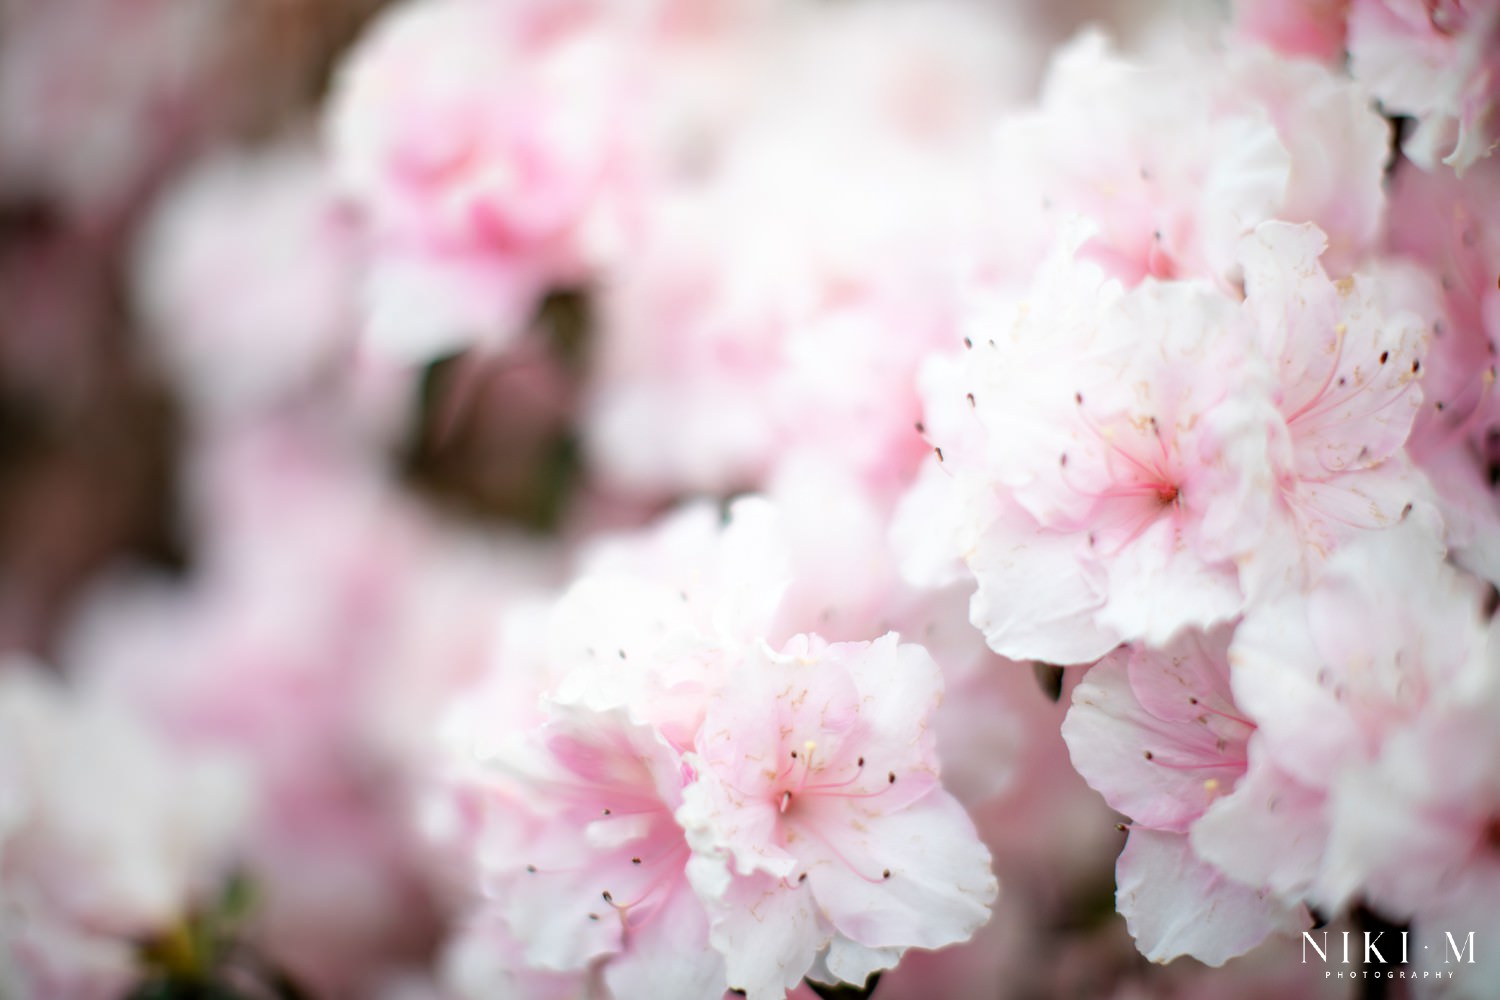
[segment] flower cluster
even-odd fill
[[[736,503],[726,527],[709,507],[686,508],[645,537],[600,553],[550,611],[537,661],[528,665],[542,698],[533,720],[496,733],[497,708],[516,697],[513,680],[462,705],[449,731],[451,793],[470,809],[480,873],[498,915],[477,920],[486,936],[502,927],[530,966],[581,976],[603,958],[603,980],[616,996],[719,997],[728,986],[752,997],[779,997],[807,976],[857,984],[893,964],[907,947],[938,947],[967,939],[986,920],[997,889],[987,854],[962,806],[939,783],[933,718],[942,694],[942,676],[928,651],[890,634],[872,641],[830,643],[814,634],[780,635],[776,627],[789,563],[774,509],[756,499]]]
[[[0,688],[0,995],[36,1000],[305,997],[392,1000],[1252,996],[1347,997],[1365,977],[1407,979],[1417,996],[1484,998],[1500,994],[1500,406],[1500,1],[1266,0],[1186,11],[1182,4],[956,0],[339,0],[239,14],[216,0],[0,2]],[[1362,935],[1384,942],[1333,979],[1340,943]]]

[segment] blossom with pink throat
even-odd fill
[[[1334,281],[1326,274],[1320,258],[1327,244],[1316,227],[1266,222],[1245,239],[1240,251],[1246,289],[1245,310],[1256,352],[1273,366],[1272,399],[1282,423],[1271,432],[1270,453],[1278,494],[1263,549],[1244,564],[1242,579],[1252,595],[1270,588],[1305,586],[1319,562],[1362,530],[1389,528],[1426,495],[1426,486],[1403,450],[1423,400],[1419,383],[1431,328],[1421,317],[1387,294],[1375,275],[1362,272]]]
[[[529,753],[488,763],[514,771],[524,796],[510,804],[511,815],[496,818],[504,831],[497,845],[480,834],[481,876],[531,968],[581,973],[594,961],[605,959],[603,978],[614,996],[663,995],[714,999],[723,993],[723,959],[708,946],[708,920],[685,874],[689,848],[674,815],[691,774],[678,753],[652,726],[632,721],[624,710],[603,712],[558,705],[549,708],[547,721],[534,731]],[[529,827],[520,843],[513,842],[518,813]]]
[[[726,957],[729,983],[754,998],[775,997],[804,977],[857,983],[895,962],[906,947],[934,948],[966,939],[986,921],[996,890],[988,855],[959,804],[938,783],[937,762],[927,720],[940,698],[941,676],[925,651],[888,636],[874,643],[825,644],[797,638],[778,654],[767,650],[736,684],[711,700],[691,762],[700,778],[686,790],[680,815],[695,853],[690,873],[712,912],[711,941]]]
[[[469,803],[478,873],[528,967],[568,972],[599,962],[612,995],[631,997],[647,987],[716,998],[727,986],[776,997],[805,977],[856,982],[894,963],[906,947],[934,947],[965,939],[986,919],[995,888],[986,853],[958,802],[940,787],[931,720],[940,698],[942,676],[926,651],[895,639],[829,645],[816,637],[794,636],[776,653],[768,642],[782,620],[789,564],[780,515],[769,503],[752,497],[733,504],[727,524],[707,505],[684,509],[647,532],[609,540],[586,557],[586,570],[550,611],[544,662],[494,661],[495,691],[527,689],[499,678],[520,671],[535,679],[532,722],[492,700],[462,704],[449,732],[455,792]],[[766,923],[763,937],[749,925],[757,893],[775,890],[765,904],[787,918]],[[526,728],[521,734],[496,729],[508,715]]]
[[[1269,440],[1275,419],[1262,373],[1244,362],[1248,346],[1233,302],[1205,284],[1148,282],[1127,292],[1090,264],[1060,253],[1051,260],[1024,301],[993,294],[976,295],[966,327],[967,353],[960,368],[946,368],[925,388],[934,477],[947,477],[959,508],[957,532],[901,531],[917,546],[962,544],[960,555],[979,584],[970,615],[1002,656],[1072,664],[1097,659],[1123,640],[1168,641],[1184,627],[1207,628],[1235,617],[1244,604],[1235,560],[1259,540],[1270,505]],[[899,519],[923,519],[923,507],[943,502],[940,489],[917,491]]]
[[[599,226],[601,205],[626,160],[623,121],[633,104],[624,32],[602,31],[594,4],[487,3],[482,0],[416,0],[391,9],[372,29],[343,68],[328,120],[335,184],[360,214],[372,249],[364,290],[369,336],[376,347],[407,360],[423,360],[474,342],[500,347],[520,336],[546,289],[582,280],[592,252],[590,230]]]
[[[924,386],[927,434],[935,452],[896,520],[909,568],[928,583],[951,580],[951,559],[960,557],[979,584],[970,613],[997,653],[1069,664],[1097,659],[1123,640],[1162,645],[1186,628],[1207,629],[1232,619],[1261,594],[1304,587],[1330,553],[1363,531],[1388,528],[1428,494],[1403,447],[1422,399],[1418,383],[1428,327],[1361,273],[1333,282],[1321,268],[1322,236],[1315,227],[1262,223],[1240,245],[1246,297],[1239,302],[1202,282],[1149,280],[1126,291],[1086,260],[1055,253],[1024,297],[983,289],[972,296],[962,363],[934,363]]]
[[[1188,834],[1212,803],[1233,791],[1247,770],[1250,739],[1256,728],[1237,708],[1231,694],[1227,648],[1232,629],[1224,627],[1209,635],[1187,634],[1160,651],[1142,648],[1117,651],[1093,667],[1076,689],[1063,729],[1075,766],[1108,803],[1132,820],[1125,848],[1117,862],[1118,906],[1142,952],[1157,962],[1187,954],[1215,966],[1260,944],[1269,935],[1300,930],[1308,924],[1305,912],[1294,901],[1282,901],[1265,887],[1237,881],[1195,854]]]
[[[1093,666],[1073,693],[1072,706],[1062,728],[1075,766],[1110,805],[1142,828],[1179,833],[1187,831],[1213,800],[1231,791],[1246,768],[1246,745],[1255,728],[1236,708],[1229,687],[1227,648],[1232,629],[1225,627],[1208,636],[1190,633],[1160,651],[1145,648],[1121,649]]]

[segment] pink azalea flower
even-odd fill
[[[711,169],[691,181],[665,185],[643,204],[647,222],[632,261],[605,286],[601,340],[586,417],[589,454],[613,488],[638,496],[729,492],[765,484],[785,456],[807,452],[850,469],[875,490],[894,494],[906,485],[924,450],[911,429],[919,414],[912,374],[923,356],[956,343],[952,285],[965,258],[978,254],[985,146],[978,140],[1016,83],[997,78],[1004,35],[978,8],[962,4],[798,9],[762,55],[771,70]],[[849,163],[861,164],[852,184]]]
[[[938,786],[931,718],[942,684],[935,665],[919,647],[897,647],[895,639],[828,646],[817,638],[794,638],[784,654],[771,654],[767,643],[789,620],[784,602],[791,565],[780,512],[761,498],[734,503],[727,523],[708,505],[686,508],[646,532],[604,540],[585,556],[584,572],[551,609],[541,663],[528,667],[526,654],[494,663],[484,699],[459,704],[460,723],[450,731],[458,812],[470,816],[468,840],[490,893],[530,968],[577,971],[598,960],[612,995],[633,996],[651,988],[675,995],[717,997],[728,984],[779,996],[806,975],[861,983],[869,972],[893,964],[904,948],[965,939],[987,915],[988,857],[957,802]],[[713,805],[729,785],[745,788],[745,766],[732,753],[770,740],[763,752],[807,754],[806,741],[820,739],[831,756],[772,777],[787,787],[765,788],[759,820],[733,830],[733,847],[755,854],[796,856],[808,885],[788,884],[795,897],[774,902],[788,917],[746,949],[744,921],[758,891],[754,872],[730,873]],[[876,829],[891,843],[930,843],[941,858],[928,864],[892,856],[888,893],[872,896],[828,865],[841,855],[863,871],[874,849],[850,824]],[[799,654],[805,661],[797,672],[837,701],[845,719],[827,729],[776,682]],[[782,816],[824,833],[832,847],[803,838],[791,855],[775,821]],[[766,716],[801,712],[796,739],[765,728]],[[748,745],[723,745],[724,728],[743,716]],[[825,768],[857,771],[849,782]],[[794,813],[786,793],[807,799]],[[526,701],[541,706],[527,722]]]
[[[1418,125],[1402,146],[1407,157],[1431,171],[1440,160],[1461,174],[1491,152],[1500,137],[1500,4],[1490,0],[1426,0],[1352,0],[1348,14],[1348,46],[1351,71],[1389,111],[1414,117]]]
[[[0,189],[9,195],[46,196],[86,223],[104,230],[117,225],[171,162],[223,120],[237,102],[226,67],[233,62],[236,21],[230,11],[217,5],[164,0],[87,0],[71,3],[7,3],[0,12]]]
[[[1249,746],[1250,771],[1233,793],[1214,803],[1192,831],[1195,850],[1229,874],[1289,896],[1310,898],[1333,912],[1345,904],[1359,886],[1338,873],[1346,863],[1329,837],[1336,815],[1329,806],[1345,783],[1363,781],[1394,736],[1443,706],[1470,703],[1483,688],[1484,672],[1475,655],[1482,643],[1476,589],[1442,561],[1436,519],[1414,512],[1401,527],[1352,542],[1331,559],[1322,577],[1307,594],[1292,593],[1254,606],[1237,632],[1230,651],[1234,700],[1258,728]]]
[[[1304,908],[1286,905],[1268,891],[1237,882],[1195,855],[1185,835],[1147,829],[1133,829],[1117,864],[1117,905],[1142,953],[1150,960],[1164,963],[1182,955],[1190,955],[1207,965],[1217,966],[1256,947],[1273,934],[1290,935],[1308,928],[1311,922]]]
[[[1086,33],[1056,53],[1037,107],[1006,118],[998,138],[997,193],[1008,221],[1000,256],[1002,274],[1028,275],[1066,218],[1080,213],[1099,227],[1084,249],[1110,273],[1131,285],[1145,278],[1207,278],[1230,284],[1237,278],[1236,243],[1258,223],[1271,219],[1314,222],[1330,234],[1333,251],[1330,267],[1342,273],[1353,267],[1377,239],[1384,199],[1381,188],[1389,131],[1360,88],[1317,64],[1281,58],[1256,47],[1236,47],[1188,57],[1178,53],[1204,48],[1202,39],[1173,39],[1151,58],[1128,59],[1113,52],[1100,34]],[[1117,152],[1108,158],[1096,155],[1100,144]]]
[[[328,124],[336,183],[362,215],[373,249],[365,292],[370,336],[377,346],[404,359],[423,360],[479,340],[498,348],[518,337],[547,288],[581,280],[590,257],[590,225],[627,159],[623,122],[633,104],[624,33],[603,31],[591,4],[490,4],[473,0],[429,0],[397,6],[380,19],[342,69]]]
[[[184,760],[133,707],[98,690],[71,690],[33,664],[13,660],[0,665],[0,888],[0,990],[19,997],[113,998],[124,994],[138,977],[137,942],[170,930],[213,892],[237,859],[235,833],[251,809],[249,790],[230,760],[214,753]],[[110,781],[99,782],[99,768],[107,761]]]
[[[223,754],[245,769],[258,809],[235,835],[239,856],[261,891],[255,941],[280,965],[315,989],[334,994],[360,991],[424,944],[435,916],[407,815],[406,791],[374,736],[370,716],[381,647],[394,636],[400,607],[409,597],[404,578],[422,565],[430,529],[362,460],[292,420],[268,425],[246,425],[216,438],[198,457],[191,521],[204,536],[194,574],[185,580],[124,579],[98,588],[71,626],[64,658],[93,683],[141,713],[180,752]]]
[[[1164,643],[1186,627],[1206,628],[1235,617],[1244,603],[1234,559],[1255,544],[1264,528],[1272,482],[1266,449],[1276,420],[1240,329],[1235,304],[1202,283],[1147,283],[1126,292],[1091,266],[1060,255],[1047,266],[1026,302],[979,298],[966,328],[970,350],[955,377],[926,386],[935,462],[953,482],[961,530],[946,537],[965,545],[960,554],[979,584],[970,615],[1001,655],[1069,664],[1097,659],[1124,639]],[[956,440],[938,434],[965,423]],[[908,508],[900,520],[920,515]]]
[[[1133,820],[1126,845],[1117,865],[1118,904],[1142,953],[1156,962],[1187,954],[1215,966],[1260,944],[1268,935],[1302,929],[1309,922],[1301,907],[1278,898],[1268,887],[1235,879],[1197,855],[1188,836],[1210,805],[1234,791],[1246,772],[1250,740],[1256,728],[1234,704],[1226,655],[1231,629],[1223,628],[1210,636],[1188,634],[1161,651],[1140,648],[1114,653],[1092,668],[1073,693],[1073,705],[1062,728],[1076,767],[1108,803]]]
[[[526,964],[519,944],[510,932],[502,914],[494,909],[486,909],[466,920],[447,944],[439,961],[442,990],[438,995],[443,1000],[485,1000],[499,996],[524,1000],[574,1000],[598,988],[599,971],[561,972],[533,968]]]
[[[1500,551],[1496,551],[1495,511],[1488,476],[1487,435],[1500,421],[1494,388],[1496,344],[1500,344],[1500,294],[1494,276],[1500,273],[1500,239],[1484,219],[1500,195],[1500,161],[1485,160],[1469,169],[1461,180],[1448,171],[1424,171],[1402,163],[1393,178],[1386,247],[1430,275],[1429,286],[1411,289],[1412,306],[1432,321],[1433,331],[1424,365],[1424,405],[1408,446],[1412,455],[1432,482],[1456,560],[1491,580],[1500,579]]]
[[[1233,704],[1226,653],[1231,630],[1223,627],[1208,637],[1190,632],[1160,651],[1144,648],[1119,650],[1095,665],[1073,692],[1072,706],[1062,728],[1076,768],[1112,807],[1128,816],[1137,827],[1185,833],[1211,803],[1232,790],[1246,769],[1247,744],[1256,727]]]
[[[1249,598],[1306,584],[1329,553],[1364,530],[1389,527],[1428,492],[1402,450],[1422,399],[1417,386],[1427,328],[1416,314],[1397,308],[1367,276],[1331,281],[1320,269],[1321,235],[1311,226],[1264,222],[1243,243],[1246,300],[1239,304],[1202,283],[1148,281],[1126,292],[1088,263],[1059,254],[1046,266],[1023,301],[988,292],[974,296],[962,365],[935,364],[925,386],[927,433],[935,445],[929,467],[896,519],[918,581],[951,582],[950,559],[960,557],[979,584],[970,615],[1001,655],[1070,664],[1097,659],[1123,640],[1163,645],[1185,628],[1207,629],[1238,616]]]
[[[872,972],[893,964],[905,947],[938,947],[965,939],[984,923],[996,891],[987,852],[957,802],[938,785],[936,754],[925,722],[940,698],[940,675],[926,652],[888,637],[873,643],[823,645],[796,639],[781,653],[767,653],[710,702],[694,756],[689,757],[700,778],[686,790],[679,816],[694,850],[693,881],[712,909],[712,943],[725,955],[729,982],[754,998],[779,996],[805,975],[860,983]]]
[[[356,328],[355,249],[349,224],[336,213],[315,150],[293,137],[258,152],[224,153],[197,166],[168,191],[148,223],[136,257],[135,294],[146,321],[151,352],[185,398],[207,417],[262,408],[306,395],[315,386],[325,388],[336,365],[351,363],[349,348]]]
[[[723,995],[723,961],[708,945],[708,920],[685,874],[690,849],[673,815],[692,772],[653,727],[632,721],[624,711],[600,712],[560,705],[550,709],[548,721],[536,730],[531,759],[513,762],[526,796],[511,805],[526,814],[530,829],[518,845],[506,829],[500,850],[480,840],[486,884],[532,968],[580,972],[597,959],[608,958],[603,978],[615,996],[660,995],[713,998]],[[516,821],[508,815],[500,820],[508,828]]]
[[[1419,383],[1429,330],[1419,315],[1393,306],[1371,276],[1360,273],[1338,281],[1329,280],[1318,260],[1325,243],[1315,227],[1266,222],[1244,241],[1241,253],[1245,274],[1247,316],[1255,329],[1256,348],[1274,367],[1273,399],[1286,429],[1277,428],[1271,446],[1279,497],[1271,522],[1273,541],[1247,563],[1242,578],[1252,594],[1268,586],[1302,586],[1318,561],[1360,530],[1389,527],[1427,492],[1402,450],[1423,401]]]

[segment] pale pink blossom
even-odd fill
[[[907,200],[949,196],[955,183],[888,147],[791,140],[737,161],[736,176],[668,214],[634,270],[623,276],[605,305],[607,323],[596,380],[587,408],[590,456],[617,488],[648,496],[693,491],[722,493],[763,482],[785,452],[802,448],[847,464],[876,484],[897,483],[919,462],[923,445],[910,430],[919,413],[910,375],[922,353],[954,341],[941,268],[943,239],[925,243],[908,229],[926,210]],[[843,168],[852,159],[869,164],[889,179],[850,187]],[[764,212],[767,200],[788,206],[786,216]],[[801,220],[795,237],[784,224],[792,216]],[[725,258],[713,250],[727,241],[733,252]],[[831,370],[844,370],[849,377],[830,383]]]
[[[1415,117],[1417,126],[1403,144],[1404,154],[1425,169],[1432,170],[1440,161],[1462,173],[1490,153],[1500,138],[1500,4],[1490,0],[1436,0],[1352,0],[1348,14],[1348,47],[1351,73],[1371,90],[1389,112]]]
[[[1448,171],[1425,171],[1400,163],[1393,179],[1386,239],[1388,250],[1426,272],[1433,287],[1407,289],[1412,308],[1429,319],[1433,330],[1424,364],[1424,405],[1409,445],[1411,454],[1431,480],[1457,560],[1492,580],[1500,579],[1500,555],[1494,548],[1500,533],[1490,529],[1496,516],[1488,476],[1487,436],[1500,420],[1494,388],[1496,348],[1500,341],[1500,293],[1495,278],[1500,272],[1500,241],[1493,226],[1486,224],[1487,214],[1500,197],[1500,163],[1488,160],[1475,165],[1460,179]]]
[[[354,232],[336,211],[315,150],[294,137],[261,150],[225,152],[198,165],[168,189],[147,227],[136,254],[135,294],[145,321],[151,353],[181,392],[200,411],[210,415],[283,403],[329,381],[336,366],[347,364],[356,326]]]
[[[1222,46],[1196,39],[1135,59],[1116,54],[1101,35],[1087,32],[1056,53],[1037,106],[1006,118],[997,140],[997,194],[1009,224],[996,265],[1002,275],[1026,276],[1068,216],[1081,213],[1099,227],[1084,251],[1129,284],[1147,277],[1236,280],[1237,241],[1259,223],[1273,218],[1315,223],[1330,235],[1330,268],[1344,274],[1377,239],[1383,207],[1382,181],[1389,131],[1362,89],[1315,63],[1283,58],[1253,46]]]
[[[1222,628],[1207,636],[1189,633],[1160,651],[1145,648],[1121,649],[1094,666],[1072,693],[1072,706],[1062,728],[1075,766],[1107,802],[1142,828],[1184,834],[1215,799],[1231,792],[1246,768],[1247,742],[1256,727],[1237,710],[1231,693],[1227,649],[1231,628]]]
[[[710,703],[691,763],[699,773],[678,812],[696,856],[689,872],[712,912],[711,942],[726,956],[728,981],[754,998],[779,996],[810,971],[814,978],[861,983],[871,973],[894,963],[906,947],[939,947],[966,939],[986,921],[996,890],[987,852],[958,803],[938,785],[937,760],[926,721],[940,698],[940,675],[926,652],[888,636],[874,643],[827,644],[796,638],[781,653],[766,652]]]
[[[232,4],[173,0],[88,0],[70,3],[8,3],[0,11],[0,190],[11,196],[41,196],[56,200],[69,213],[92,223],[115,224],[162,170],[234,103],[224,69],[234,41],[235,13]]]
[[[576,283],[586,275],[601,202],[627,164],[625,120],[634,106],[625,31],[607,31],[594,4],[492,4],[476,0],[417,0],[392,8],[374,25],[342,68],[327,122],[336,184],[362,216],[372,250],[364,287],[369,336],[377,347],[407,360],[423,360],[477,341],[499,348],[521,335],[542,295],[553,285]]]
[[[604,289],[601,340],[586,416],[588,453],[612,486],[635,495],[668,496],[685,492],[723,493],[764,484],[787,453],[809,452],[854,470],[876,490],[896,491],[909,479],[923,448],[911,429],[919,414],[912,376],[923,355],[955,345],[952,286],[965,260],[978,254],[986,129],[1015,86],[1004,79],[1003,30],[975,5],[941,3],[917,6],[886,4],[801,10],[769,50],[761,96],[722,148],[718,164],[695,182],[667,186],[644,204],[648,223],[631,260]]]
[[[1117,863],[1118,905],[1142,953],[1158,962],[1186,954],[1215,966],[1256,946],[1269,935],[1305,928],[1306,914],[1261,885],[1236,880],[1195,854],[1188,834],[1212,803],[1234,791],[1247,769],[1250,739],[1256,728],[1234,704],[1226,653],[1231,630],[1225,627],[1208,636],[1188,634],[1160,651],[1141,648],[1116,652],[1092,668],[1073,693],[1073,705],[1062,728],[1076,767],[1110,804],[1132,820],[1126,846]]]
[[[575,1000],[597,989],[598,971],[557,972],[528,966],[502,915],[497,910],[485,910],[461,924],[447,943],[439,960],[442,1000],[486,1000],[501,995],[516,1000]]]
[[[237,861],[236,829],[250,816],[254,800],[231,762],[213,753],[186,760],[153,730],[149,720],[101,691],[72,688],[34,664],[10,660],[0,676],[0,885],[0,988],[19,997],[113,998],[123,994],[140,974],[136,953],[137,942],[172,929],[208,900]]]
[[[422,947],[434,917],[403,790],[367,720],[376,663],[408,595],[404,582],[427,550],[428,527],[361,458],[292,419],[226,431],[195,457],[189,522],[202,540],[193,574],[180,581],[130,574],[100,583],[71,624],[64,658],[79,674],[139,712],[181,752],[223,754],[246,770],[260,809],[235,837],[246,872],[259,888],[254,941],[309,988],[337,995],[355,994]]]
[[[1025,709],[1036,688],[1029,669],[990,652],[981,633],[968,623],[968,606],[974,585],[966,581],[935,588],[915,586],[902,578],[895,545],[891,538],[891,499],[868,488],[853,472],[810,451],[783,460],[766,491],[776,506],[790,553],[791,577],[772,632],[778,642],[798,633],[814,633],[832,642],[853,641],[894,631],[926,648],[942,671],[945,695],[931,722],[943,764],[944,785],[970,809],[1004,794],[1017,778],[1018,760],[1026,743]]]
[[[1271,396],[1284,424],[1273,429],[1269,448],[1278,492],[1262,551],[1246,562],[1241,577],[1250,593],[1259,594],[1268,587],[1303,586],[1315,573],[1318,562],[1359,531],[1389,527],[1426,494],[1426,486],[1403,449],[1423,400],[1419,383],[1430,330],[1423,318],[1389,297],[1375,275],[1362,272],[1334,281],[1325,272],[1320,257],[1326,248],[1322,234],[1313,227],[1266,222],[1244,241],[1241,251],[1246,291],[1245,309],[1257,352],[1272,364],[1275,382]]]
[[[784,602],[793,567],[782,513],[762,498],[737,500],[726,521],[708,504],[685,508],[644,532],[605,539],[583,557],[583,571],[547,615],[548,642],[494,663],[477,701],[460,702],[448,733],[456,810],[483,883],[527,967],[559,971],[580,970],[597,961],[612,996],[664,990],[672,995],[718,997],[728,985],[778,997],[806,976],[855,982],[895,962],[904,948],[964,940],[985,918],[993,884],[986,853],[958,803],[938,785],[934,735],[927,728],[941,691],[940,672],[925,651],[895,640],[828,645],[820,639],[794,635],[781,653],[770,652],[789,610]],[[787,914],[747,951],[745,916],[761,887],[751,868],[726,868],[726,851],[791,859],[809,878],[773,903]],[[763,802],[737,804],[760,817],[753,826],[730,824],[723,796],[746,786],[749,766],[735,752],[808,754],[808,741],[821,742],[823,753],[757,781],[782,782]],[[863,872],[882,837],[895,845],[916,837],[943,857],[928,864],[891,845],[889,893],[872,896],[830,865],[843,856]],[[838,721],[779,688],[787,670],[837,701]],[[784,815],[829,839],[824,846],[778,831],[775,819]],[[788,712],[801,721],[793,740],[767,721]],[[745,743],[723,743],[729,725],[743,729]],[[787,793],[807,800],[792,814]],[[848,782],[828,768],[856,771]]]
[[[1248,748],[1249,771],[1234,792],[1214,802],[1192,832],[1196,851],[1233,876],[1293,898],[1307,898],[1334,912],[1343,906],[1360,888],[1331,832],[1338,820],[1331,806],[1345,785],[1362,783],[1393,738],[1429,714],[1472,702],[1488,682],[1477,654],[1483,645],[1476,587],[1444,563],[1436,519],[1415,512],[1397,529],[1364,537],[1333,556],[1320,579],[1306,595],[1293,592],[1255,606],[1238,629],[1230,650],[1231,683],[1237,705],[1257,727]]]
[[[688,4],[678,0],[488,3],[483,0],[410,0],[378,18],[342,66],[326,119],[336,184],[360,216],[370,253],[364,281],[367,342],[378,352],[408,361],[423,361],[473,345],[502,350],[525,334],[545,293],[609,283],[614,267],[635,252],[647,192],[691,178],[718,156],[723,133],[745,100],[745,75],[767,16],[779,8],[732,0]]]
[[[916,582],[950,583],[954,558],[962,559],[979,584],[970,615],[1001,655],[1073,663],[1097,659],[1123,640],[1163,645],[1185,628],[1207,629],[1232,619],[1261,594],[1305,586],[1331,552],[1363,531],[1387,528],[1429,493],[1402,449],[1422,400],[1418,382],[1428,327],[1361,273],[1334,282],[1321,269],[1322,236],[1316,227],[1262,223],[1241,244],[1246,299],[1239,303],[1203,282],[1149,280],[1126,291],[1084,259],[1057,252],[1023,297],[981,288],[971,297],[962,364],[933,363],[924,386],[924,427],[935,450],[895,523]]]
[[[1271,934],[1290,936],[1310,926],[1310,919],[1303,908],[1284,904],[1267,890],[1236,882],[1195,855],[1186,835],[1147,829],[1134,829],[1117,864],[1117,905],[1142,953],[1150,960],[1164,963],[1182,955],[1190,955],[1209,966],[1217,966],[1260,945]]]
[[[1097,659],[1125,639],[1166,642],[1185,627],[1207,628],[1235,617],[1244,605],[1235,559],[1250,550],[1264,530],[1272,485],[1268,442],[1277,421],[1262,373],[1253,364],[1235,303],[1203,283],[1146,283],[1127,292],[1091,265],[1061,253],[1051,260],[1024,301],[990,293],[976,296],[965,328],[968,351],[962,365],[926,388],[935,473],[951,478],[960,528],[936,531],[926,540],[904,522],[924,515],[910,506],[900,514],[899,530],[916,544],[963,545],[958,553],[978,583],[970,617],[1002,656],[1074,663]],[[940,490],[927,489],[925,498],[943,503]],[[959,427],[956,440],[942,433]]]

